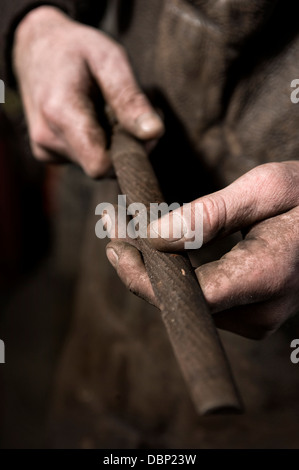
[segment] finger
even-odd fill
[[[237,306],[266,301],[270,298],[276,298],[285,296],[287,292],[296,289],[296,255],[298,248],[298,211],[296,208],[283,215],[264,221],[257,225],[250,231],[245,240],[240,242],[229,252],[219,260],[196,268],[196,274],[204,293],[213,313],[229,309]]]
[[[28,126],[30,138],[30,142],[31,150],[35,158],[40,161],[45,162],[52,163],[50,162],[65,161],[66,156],[65,153],[65,147],[59,138],[56,137],[49,127],[48,123],[44,119],[40,118],[35,119],[31,119],[27,117]]]
[[[73,161],[80,165],[87,175],[95,178],[105,175],[111,165],[110,160],[106,151],[106,144],[104,132],[97,121],[94,108],[88,97],[78,92],[76,93],[72,92],[64,97],[68,104],[65,108],[61,108],[60,101],[57,97],[56,104],[50,103],[43,111],[44,116],[52,132],[63,148],[63,152]],[[53,144],[53,149],[55,152],[57,144]],[[47,145],[45,141],[42,142]]]
[[[31,143],[31,149],[32,153],[36,159],[42,162],[47,163],[52,163],[56,162],[56,156],[52,155],[54,154],[50,152],[41,146],[37,145],[38,144]]]
[[[132,226],[130,230],[128,229],[131,218],[128,216],[127,211],[125,204],[122,206],[107,204],[101,214],[96,214],[102,216],[100,220],[108,238],[112,241],[120,241],[128,243],[136,247],[136,237],[135,233],[132,228]]]
[[[31,148],[32,152],[36,159],[44,163],[48,163],[63,164],[69,163],[69,161],[65,155],[63,153],[65,152],[61,151],[60,153],[53,151],[49,148],[45,147],[46,146],[36,144],[33,142],[31,142]]]
[[[148,229],[148,235],[156,249],[167,251],[180,250],[185,249],[185,243],[193,239],[195,233],[202,229],[204,244],[217,236],[223,236],[249,226],[257,222],[284,212],[296,206],[299,201],[299,162],[294,162],[275,163],[267,164],[257,167],[241,177],[229,186],[222,190],[194,201],[170,213],[158,220],[151,223]],[[203,216],[202,223],[198,223],[202,220],[198,216],[202,210]]]
[[[147,301],[157,307],[156,299],[140,253],[136,247],[136,240],[131,238],[127,230],[129,219],[125,210],[125,217],[119,217],[119,213],[125,208],[109,205],[105,211],[101,220],[109,237],[112,241],[107,245],[106,250],[108,259],[117,272],[120,278],[127,288],[129,288],[133,293]]]
[[[124,242],[115,241],[109,243],[106,248],[106,251],[108,259],[112,265],[116,270],[118,275],[127,288],[136,295],[142,298],[157,307],[157,303],[150,280],[148,276],[140,253],[136,248],[129,244]]]
[[[100,47],[89,48],[87,52],[89,58],[88,63],[92,73],[96,79],[103,94],[107,102],[112,108],[123,127],[140,139],[151,139],[160,137],[164,131],[164,127],[161,119],[157,113],[153,109],[145,95],[140,90],[135,79],[125,51],[118,45],[104,35],[102,35]]]

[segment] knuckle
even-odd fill
[[[128,83],[120,89],[115,95],[114,104],[117,109],[127,109],[135,107],[140,107],[144,106],[145,102],[145,97],[143,93],[138,89],[135,83]]]
[[[123,63],[123,62],[127,62],[129,61],[127,53],[124,47],[118,43],[112,42],[109,45],[109,54],[106,54],[103,58],[106,64],[109,65],[114,65],[116,66]]]
[[[33,155],[35,159],[41,162],[49,162],[50,160],[49,156],[48,156],[44,150],[37,145],[35,144],[31,141],[31,150]]]
[[[277,162],[273,163],[269,163],[261,166],[257,168],[259,180],[264,185],[271,191],[276,192],[287,193],[293,185],[293,178],[292,173],[287,165],[281,162]]]
[[[85,172],[89,177],[95,179],[104,176],[105,171],[104,170],[102,165],[100,161],[96,160],[90,160],[86,162],[85,162],[83,166],[83,168]]]
[[[46,102],[41,105],[41,113],[42,115],[47,121],[58,124],[63,122],[64,113],[60,101],[56,100],[50,100],[44,101]]]
[[[30,133],[30,136],[33,147],[35,151],[38,149],[38,146],[42,146],[46,144],[47,138],[47,130],[46,126],[42,123],[38,123],[33,126],[33,127]]]
[[[128,61],[128,55],[126,49],[120,44],[115,44],[114,47],[114,51],[115,57],[116,59]]]
[[[222,196],[218,195],[217,197],[203,197],[204,222],[207,230],[211,237],[213,237],[221,233],[222,228],[225,226],[226,216],[226,204]]]
[[[257,264],[255,251],[251,253],[252,271],[251,269],[252,283],[257,281],[255,280],[263,279],[263,287],[264,291],[271,295],[280,295],[289,290],[294,277],[294,274],[290,260],[291,256],[288,247],[284,247],[282,242],[277,246],[260,237],[258,241],[257,249],[261,256],[262,262],[258,263]]]
[[[123,105],[127,107],[132,106],[140,108],[146,104],[146,100],[145,96],[140,90],[133,86],[127,90],[127,91],[124,96],[124,98]]]

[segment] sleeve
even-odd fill
[[[15,29],[24,16],[31,10],[43,5],[48,5],[57,7],[61,9],[71,17],[86,24],[95,25],[99,22],[107,3],[105,0],[48,0],[44,1],[40,0],[10,0],[1,0],[0,29],[0,78],[4,80],[8,86],[14,86],[15,82],[12,71],[11,62],[11,51]]]

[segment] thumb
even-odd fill
[[[242,229],[262,220],[282,213],[295,207],[299,202],[299,162],[273,163],[262,165],[250,171],[222,190],[195,200],[151,223],[148,228],[148,235],[153,246],[162,251],[175,251],[184,249],[186,242],[192,241],[195,232],[202,229],[203,242],[206,243],[218,236],[224,236]],[[199,227],[197,214],[202,210],[202,225]]]

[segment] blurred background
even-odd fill
[[[31,155],[24,117],[18,95],[6,88],[6,103],[0,107],[0,217],[1,223],[0,240],[0,338],[5,342],[6,364],[0,367],[0,412],[1,447],[40,447],[46,445],[46,422],[51,401],[55,373],[66,335],[69,329],[79,240],[80,236],[80,222],[75,220],[76,230],[69,243],[63,235],[67,231],[67,238],[72,232],[71,221],[65,220],[61,217],[61,209],[59,188],[67,168],[40,164]]]
[[[105,258],[104,250],[105,242],[96,240],[94,233],[94,209],[99,202],[113,200],[117,194],[115,183],[110,181],[100,183],[89,180],[81,171],[71,166],[46,166],[35,161],[30,152],[18,96],[6,90],[6,104],[0,107],[0,337],[6,344],[6,365],[0,365],[0,442],[1,448],[219,448],[299,448],[298,366],[290,362],[290,341],[299,336],[298,319],[291,320],[274,336],[259,344],[227,333],[221,334],[247,409],[245,416],[197,417],[173,355],[157,311],[126,291]]]

